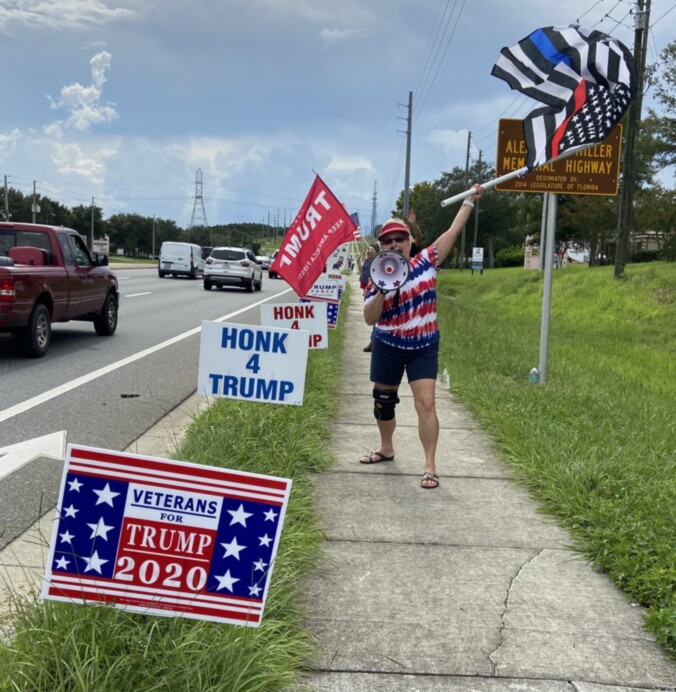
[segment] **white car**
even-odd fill
[[[166,241],[161,244],[158,266],[158,275],[160,279],[166,276],[187,276],[192,279],[196,279],[203,272],[204,264],[201,247],[196,244],[181,242]]]
[[[267,270],[269,269],[270,261],[270,257],[266,255],[267,256],[256,256],[256,260],[259,265],[263,270]]]
[[[225,247],[214,247],[205,263],[203,279],[204,289],[208,291],[214,286],[241,286],[248,292],[252,292],[254,288],[259,292],[262,288],[262,271],[251,249],[247,248]]]

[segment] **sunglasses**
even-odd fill
[[[402,243],[406,242],[409,238],[409,236],[405,236],[398,236],[392,237],[392,236],[384,238],[385,239],[380,240],[381,245],[389,245],[395,242],[398,243]]]

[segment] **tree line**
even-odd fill
[[[32,222],[35,215],[36,223],[73,228],[89,241],[90,248],[92,237],[98,239],[108,236],[112,255],[121,249],[126,257],[155,257],[163,241],[177,241],[192,242],[205,247],[221,245],[248,246],[258,255],[262,248],[270,249],[283,235],[267,224],[249,223],[238,223],[203,227],[181,228],[172,220],[133,214],[115,214],[104,221],[101,207],[80,205],[73,207],[67,207],[45,196],[37,195],[33,197],[10,187],[7,191],[7,206],[10,220],[17,222]],[[33,215],[33,204],[40,210]]]

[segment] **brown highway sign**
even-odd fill
[[[622,127],[619,123],[604,141],[577,153],[543,165],[529,172],[521,178],[514,178],[495,186],[498,191],[516,191],[523,192],[613,196],[618,193],[622,131]],[[524,167],[527,153],[521,119],[500,119],[499,125],[496,166],[496,178]]]

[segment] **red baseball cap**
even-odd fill
[[[405,233],[406,235],[410,235],[410,230],[407,224],[403,220],[396,218],[391,218],[382,225],[378,238],[380,239],[385,235],[396,232],[397,233]]]

